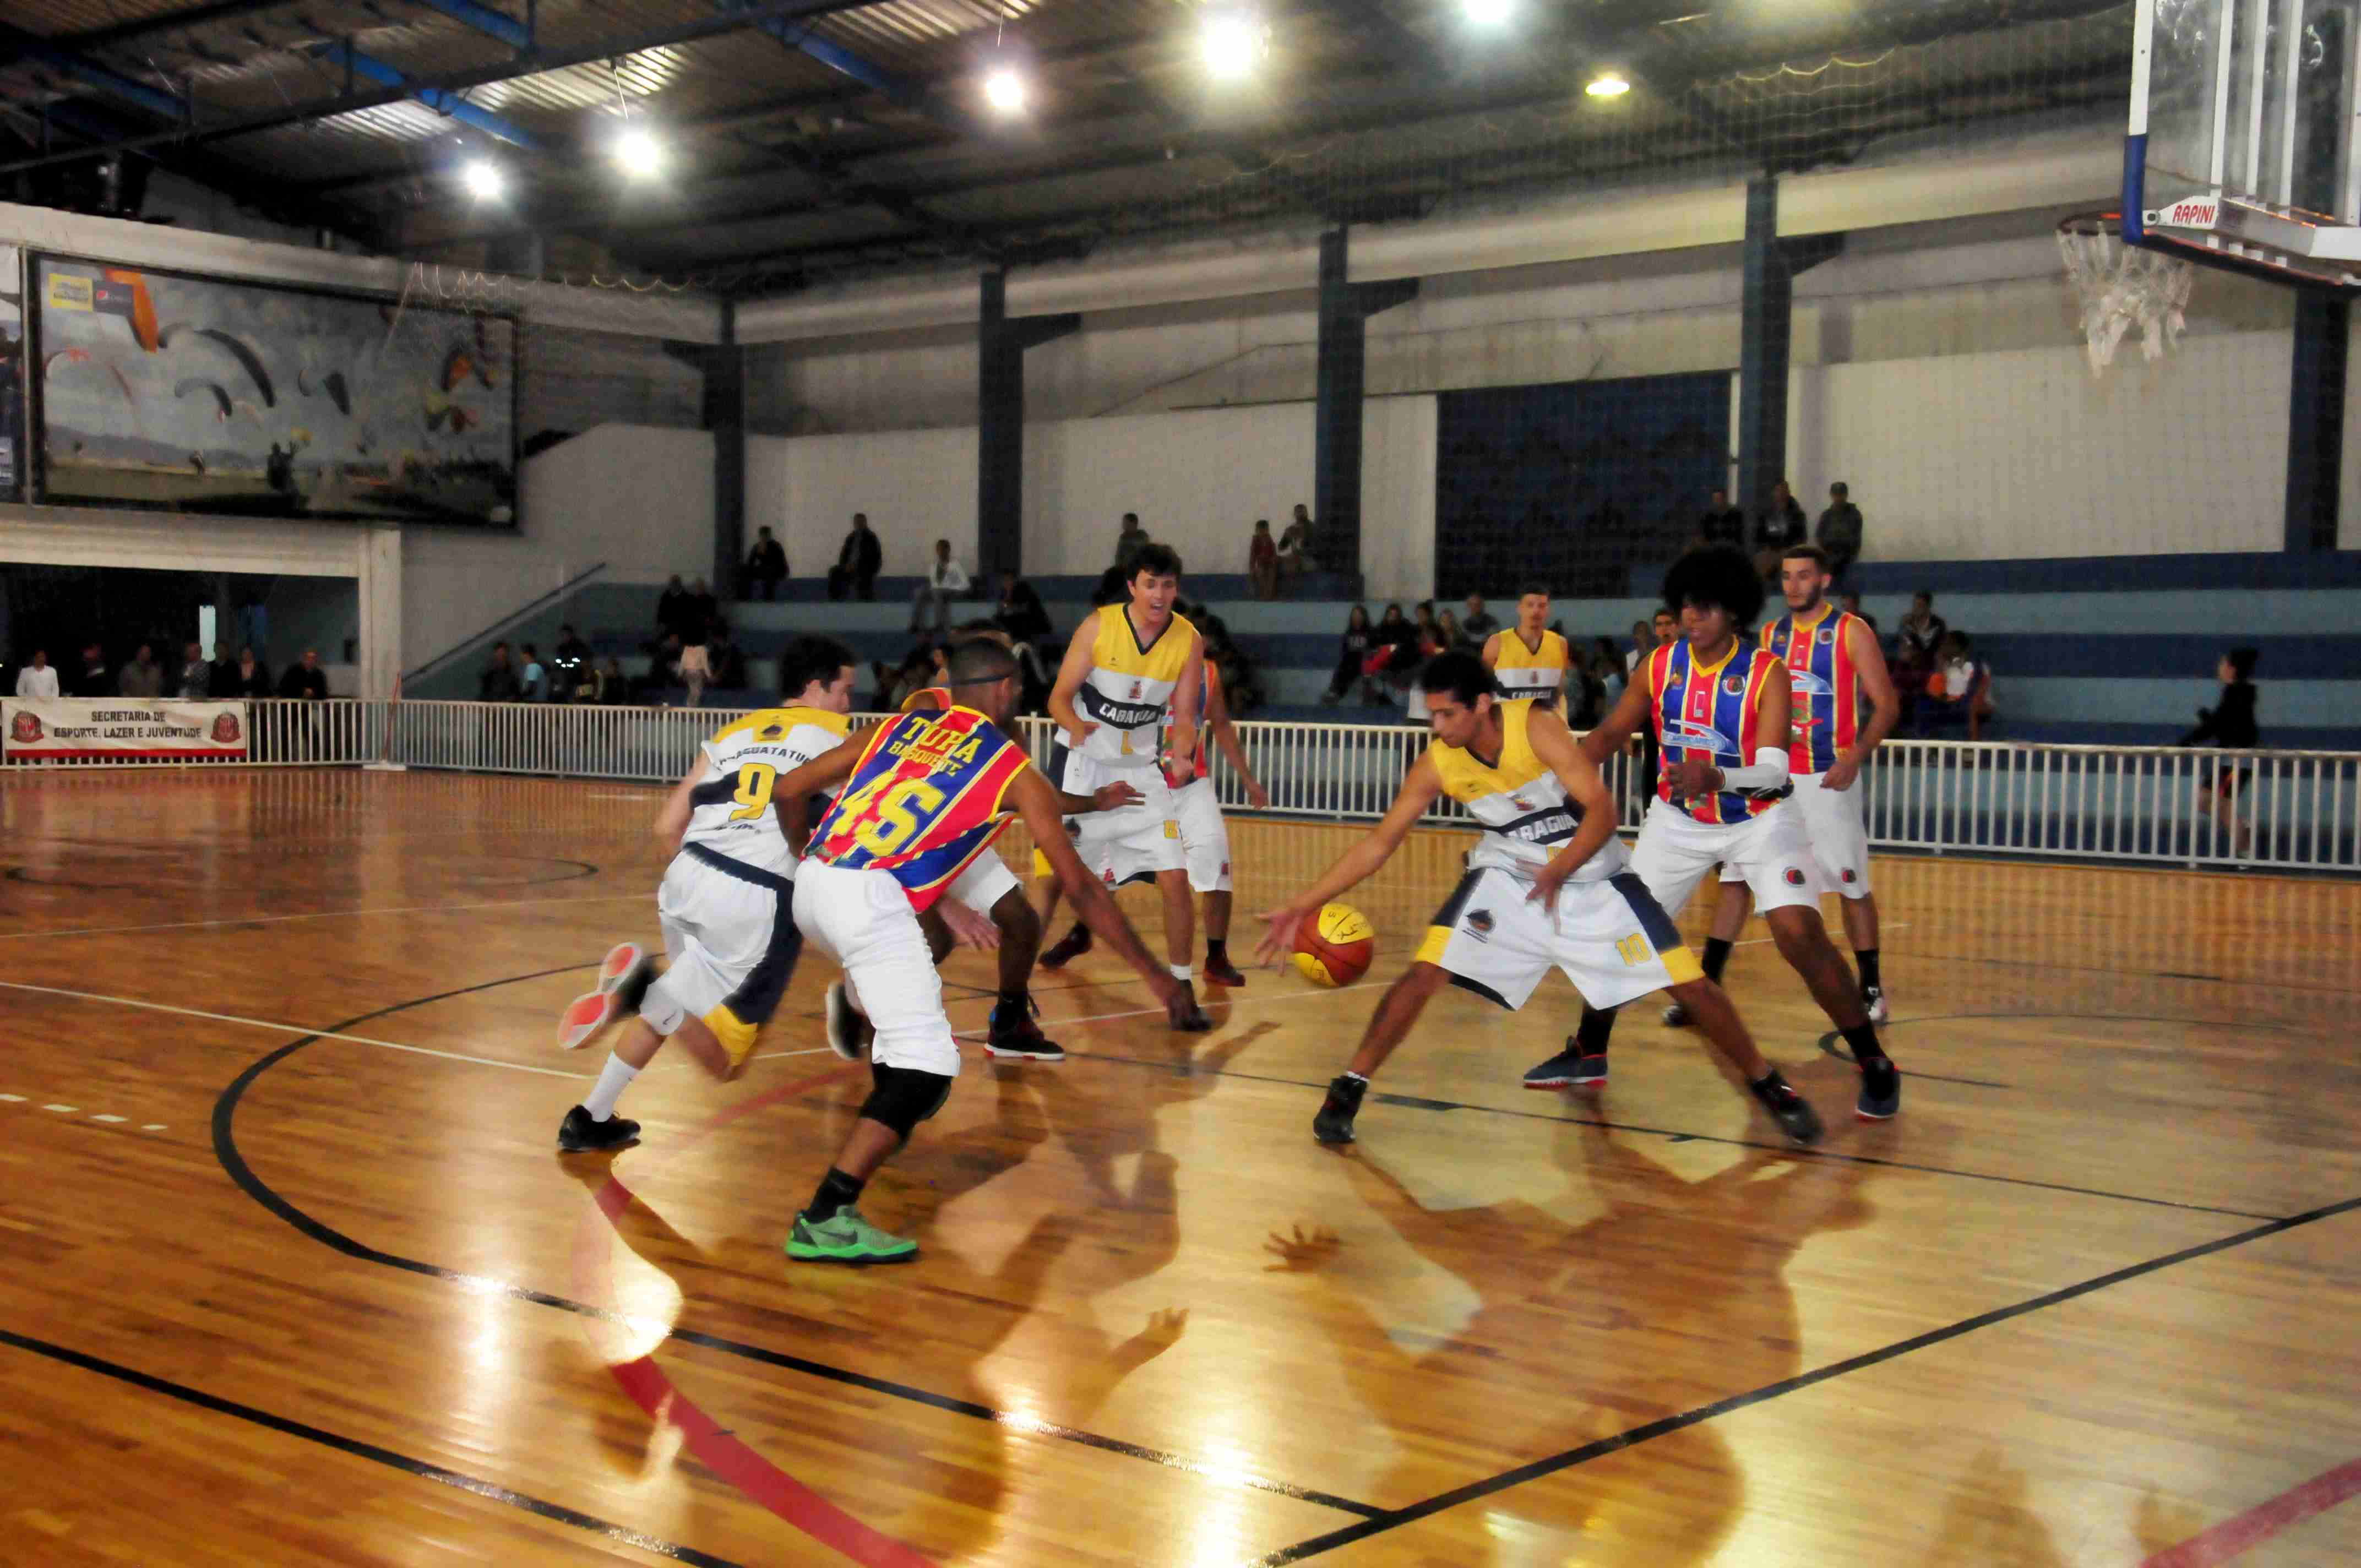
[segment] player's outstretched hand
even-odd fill
[[[1311,911],[1299,905],[1287,905],[1263,913],[1257,917],[1266,923],[1267,929],[1254,950],[1254,962],[1259,967],[1271,967],[1283,962],[1295,948],[1297,931]]]
[[[1146,797],[1134,786],[1126,782],[1118,781],[1102,786],[1093,793],[1092,798],[1094,808],[1101,812],[1109,812],[1143,802]]]
[[[951,898],[943,898],[938,905],[945,923],[958,945],[981,949],[997,948],[1001,939],[999,928],[992,920]]]

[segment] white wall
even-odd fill
[[[1253,521],[1265,516],[1282,530],[1294,504],[1312,502],[1313,411],[1304,404],[1032,424],[1026,433],[1026,565],[1035,574],[1097,574],[1110,564],[1123,512],[1137,510],[1150,535],[1177,548],[1189,568],[1203,573],[1243,573]]]
[[[714,539],[713,439],[708,433],[609,424],[598,427],[525,462],[522,477],[522,529],[503,535],[417,526],[402,531],[404,668],[418,668],[521,607],[603,561],[608,568],[598,581],[659,584],[675,572],[687,578],[710,574]]]
[[[865,511],[880,539],[884,576],[917,576],[931,561],[934,540],[950,539],[955,559],[972,572],[976,565],[977,438],[972,427],[842,436],[748,438],[746,537],[752,541],[758,527],[770,526],[784,546],[794,576],[820,576],[835,563],[855,511]]]

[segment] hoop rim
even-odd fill
[[[2122,213],[2114,210],[2093,210],[2069,215],[2059,220],[2056,226],[2058,234],[2092,236],[2110,236],[2120,238],[2122,234]]]

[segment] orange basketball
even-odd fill
[[[1348,905],[1329,903],[1319,911],[1316,919],[1300,926],[1291,959],[1294,969],[1315,984],[1329,987],[1347,985],[1358,980],[1367,970],[1374,953],[1374,929],[1366,916]]]

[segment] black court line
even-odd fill
[[[2361,1209],[2361,1197],[2280,1219],[2104,1274],[2011,1306],[1996,1309],[1773,1384],[1692,1409],[1470,1483],[1364,1522],[1309,1539],[1252,1561],[1244,1568],[1279,1568],[1370,1538],[1464,1504],[1778,1398],[2158,1271]]]
[[[0,1328],[0,1343],[210,1411],[429,1480],[604,1538],[608,1541],[705,1568],[742,1568],[732,1560],[666,1541],[489,1481],[218,1396],[42,1340]]]
[[[327,1225],[289,1201],[255,1173],[236,1146],[234,1117],[247,1090],[271,1068],[322,1038],[383,1017],[443,1000],[596,966],[575,963],[446,991],[365,1013],[291,1042],[253,1062],[221,1093],[213,1111],[212,1130],[215,1157],[230,1179],[254,1201],[302,1234],[349,1257],[520,1301],[627,1326],[636,1319],[549,1292],[456,1270],[370,1246]],[[1053,1423],[701,1331],[675,1327],[670,1339],[775,1367],[1115,1454],[1142,1460],[1170,1469],[1369,1519],[1383,1512],[1373,1505],[1202,1462],[1077,1428]]]

